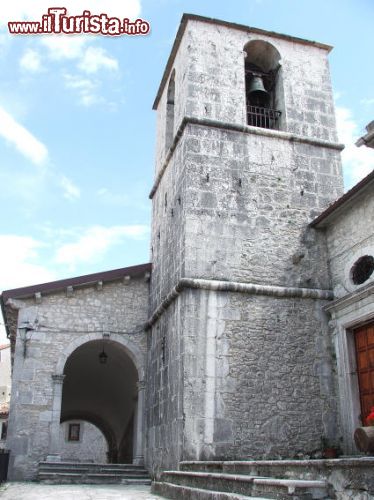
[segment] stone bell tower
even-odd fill
[[[153,204],[152,245],[151,318],[149,322],[148,447],[148,461],[157,470],[175,465],[181,460],[295,457],[298,453],[310,453],[321,447],[321,439],[335,440],[339,435],[333,362],[327,323],[321,307],[332,297],[324,237],[309,226],[310,221],[342,193],[343,186],[332,95],[327,57],[331,47],[321,44],[244,26],[191,15],[184,15],[154,104],[158,119],[155,181],[151,194]]]

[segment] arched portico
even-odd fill
[[[108,440],[109,450],[109,461],[113,462],[126,460],[138,464],[143,464],[144,428],[144,385],[145,365],[144,356],[138,347],[129,339],[120,335],[87,334],[76,339],[65,347],[56,364],[56,370],[53,376],[53,396],[52,419],[50,434],[50,443],[48,460],[59,460],[59,426],[61,421],[69,419],[81,419],[93,423],[99,427]],[[99,355],[104,351],[107,357],[105,363],[101,363]]]

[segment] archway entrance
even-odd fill
[[[108,445],[108,463],[129,463],[134,462],[137,436],[138,384],[139,378],[137,368],[124,347],[116,341],[105,339],[87,341],[75,349],[69,356],[66,361],[63,372],[64,378],[63,383],[60,421],[86,421],[98,427],[106,438]],[[79,432],[79,428],[75,428],[75,432]]]

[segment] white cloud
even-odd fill
[[[75,90],[78,94],[79,98],[81,104],[87,107],[97,103],[97,102],[101,102],[102,98],[98,96],[96,91],[99,85],[98,82],[92,80],[88,78],[83,78],[78,75],[64,74],[65,84],[66,88]]]
[[[109,204],[122,206],[126,206],[133,205],[133,201],[128,195],[128,194],[122,192],[121,194],[111,192],[109,189],[105,188],[101,188],[99,189],[98,189],[96,194],[100,199],[102,201]]]
[[[56,253],[55,260],[58,264],[68,265],[72,270],[79,262],[94,262],[101,258],[111,247],[119,243],[125,238],[136,239],[142,239],[147,235],[149,228],[144,225],[130,225],[106,227],[97,225],[89,228],[72,243],[68,243],[61,246]]]
[[[40,71],[42,68],[41,63],[41,59],[39,53],[36,51],[31,49],[27,49],[20,60],[20,65],[21,69],[35,73]]]
[[[37,263],[38,257],[38,251],[44,245],[31,237],[14,235],[9,235],[0,235],[0,289],[4,290],[24,286],[51,281],[55,279],[55,274],[45,267]]]
[[[374,104],[374,98],[364,98],[366,99],[361,99],[360,102],[361,103],[365,105],[370,105]]]
[[[357,147],[355,144],[356,140],[365,132],[360,130],[352,115],[351,111],[347,108],[337,105],[336,109],[337,125],[339,140],[345,144],[345,148],[342,153],[342,159],[346,183],[346,188],[350,188],[373,170],[374,166],[374,151],[366,147]]]
[[[97,71],[102,68],[114,71],[118,71],[118,61],[114,58],[110,57],[104,49],[100,47],[88,47],[85,52],[78,67],[85,72],[90,74],[99,72]]]
[[[100,70],[104,69],[112,71],[117,71],[119,67],[117,60],[109,55],[102,47],[84,47],[87,42],[93,40],[86,37],[70,37],[65,36],[64,38],[60,37],[53,37],[42,39],[42,43],[50,49],[49,57],[56,60],[67,59],[76,59],[78,68],[85,73],[90,75],[97,74]],[[87,77],[65,73],[63,76],[66,88],[74,89],[78,95],[80,103],[84,106],[88,107],[106,100],[97,93],[100,82],[96,79],[95,81]]]
[[[63,189],[65,198],[72,201],[73,200],[78,199],[80,196],[80,190],[71,180],[64,176],[62,176],[60,182],[60,184]]]
[[[103,187],[97,190],[96,193],[98,200],[104,204],[119,207],[130,207],[134,209],[145,211],[149,212],[150,207],[147,201],[148,186],[144,186],[141,184],[134,184],[131,193],[124,193],[121,189],[119,192],[115,192],[105,187]]]
[[[7,49],[9,48],[11,40],[10,39],[9,35],[6,33],[0,33],[0,53],[1,55],[6,52]]]
[[[85,10],[89,9],[94,14],[99,14],[104,11],[110,16],[115,16],[121,18],[127,17],[131,19],[139,17],[141,8],[140,0],[106,0],[104,7],[102,0],[90,0],[88,3],[87,0],[65,0],[62,5],[67,8],[67,15],[79,15]],[[42,15],[48,12],[48,8],[54,7],[50,0],[15,0],[11,2],[3,1],[0,4],[0,26],[6,26],[7,21],[17,21],[25,19],[33,21],[37,21],[41,19]]]
[[[35,164],[38,165],[43,165],[46,161],[48,157],[48,151],[45,145],[32,135],[24,126],[20,124],[6,111],[0,107],[0,135],[16,147],[16,149]]]
[[[74,59],[82,57],[85,45],[90,42],[90,38],[87,36],[65,35],[53,35],[40,38],[40,42],[48,49],[48,54],[51,60]]]

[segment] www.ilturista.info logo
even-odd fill
[[[8,24],[9,33],[17,35],[63,34],[89,34],[111,36],[115,36],[128,35],[132,36],[149,34],[150,28],[150,24],[146,21],[142,19],[136,19],[133,23],[127,18],[120,19],[116,17],[111,17],[103,13],[96,15],[87,10],[83,11],[82,15],[74,16],[67,16],[67,8],[59,7],[53,7],[48,9],[48,14],[44,14],[41,21],[9,21]]]

